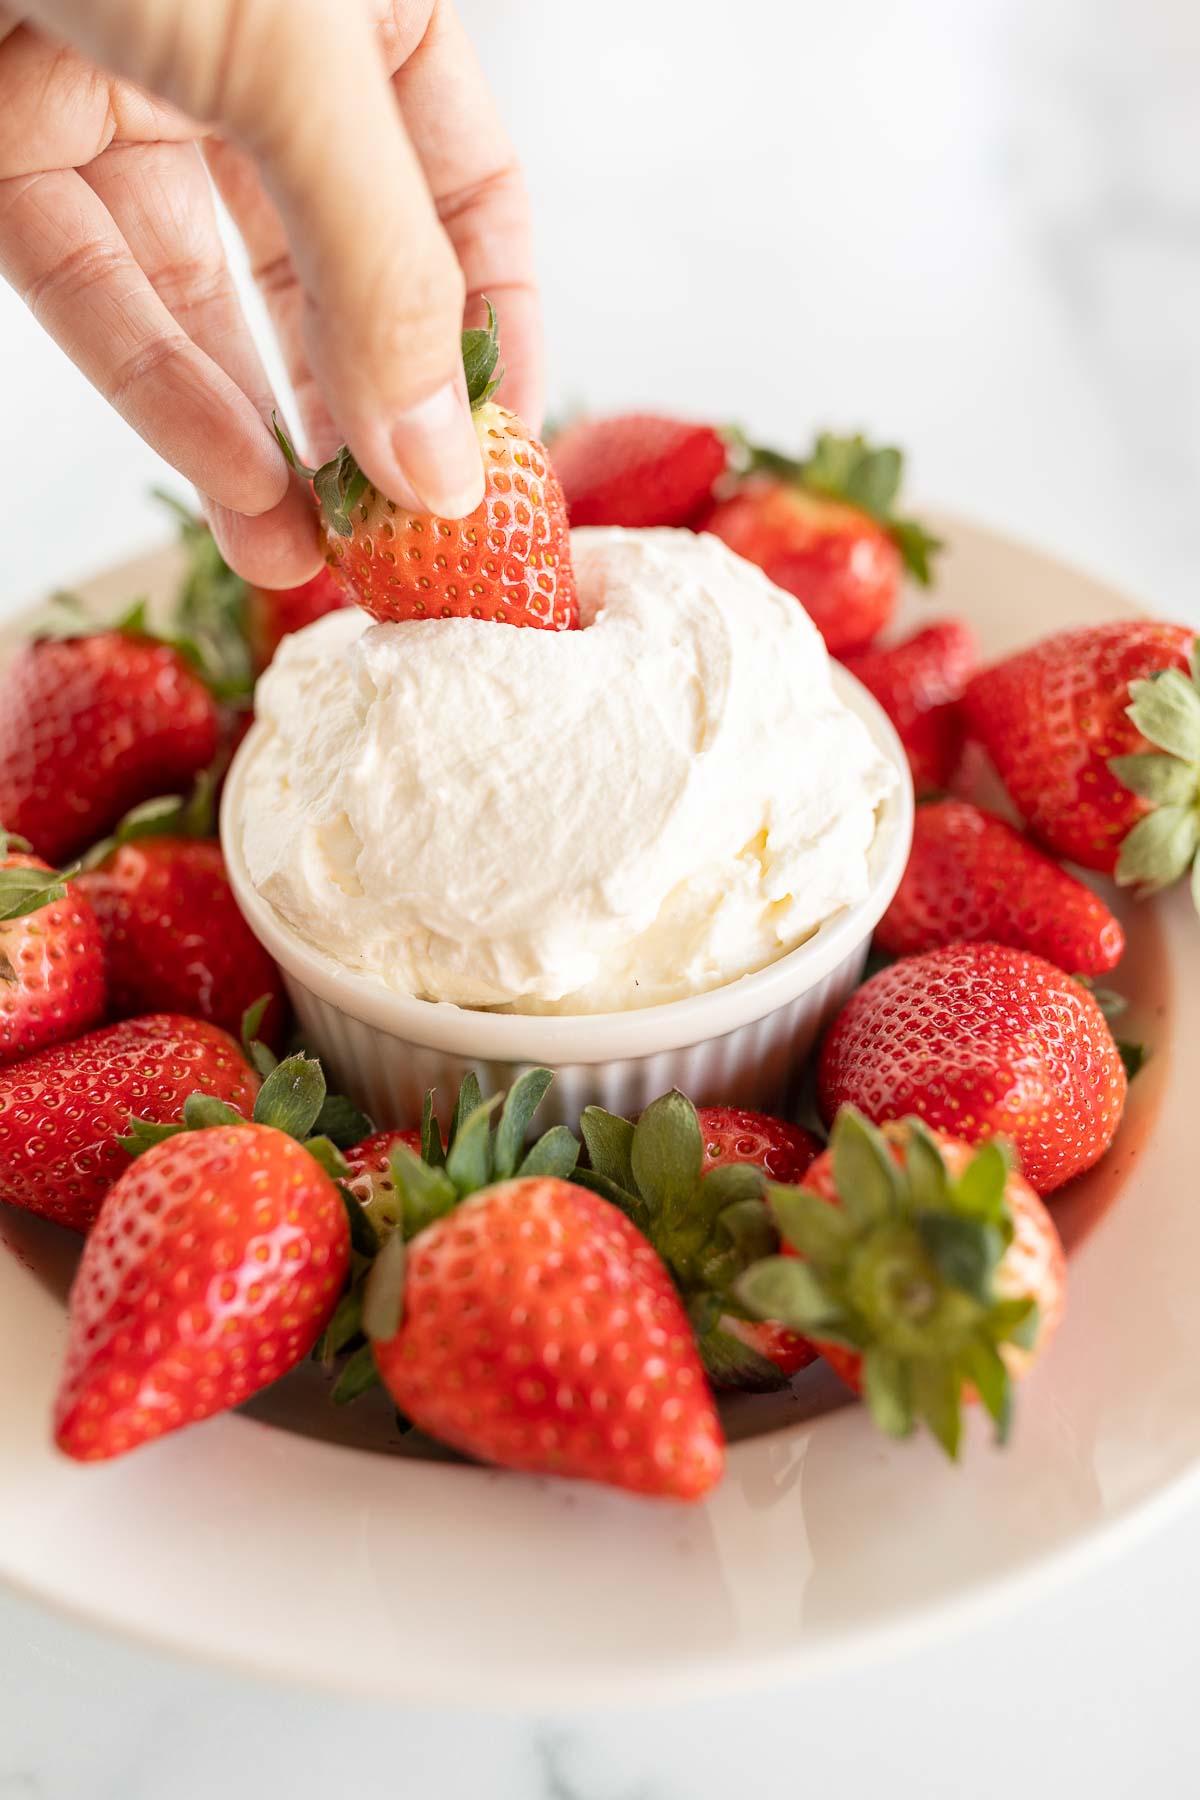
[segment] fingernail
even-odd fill
[[[462,517],[474,510],[482,498],[484,485],[482,459],[461,374],[426,399],[404,412],[392,429],[392,445],[401,473],[427,511],[453,518]]]

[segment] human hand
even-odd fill
[[[506,376],[503,399],[537,431],[541,415],[540,329],[527,205],[521,175],[466,35],[448,0],[26,0],[0,3],[0,269],[79,368],[148,442],[197,488],[225,556],[246,579],[285,587],[310,577],[321,563],[308,489],[288,468],[268,426],[274,402],[224,258],[205,172],[206,163],[243,237],[283,351],[314,461],[346,441],[371,481],[399,503],[461,517],[482,497],[482,465],[465,395],[459,344],[465,309],[476,323],[485,291],[503,312]]]

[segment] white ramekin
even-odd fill
[[[795,1098],[806,1058],[821,1030],[860,981],[872,932],[898,886],[912,841],[913,791],[903,747],[882,708],[854,677],[834,664],[838,695],[858,714],[900,777],[896,792],[883,806],[870,860],[871,880],[867,896],[826,923],[805,943],[762,970],[698,996],[642,1009],[591,1015],[512,1015],[424,1001],[394,991],[371,975],[346,969],[301,937],[249,883],[241,842],[242,796],[246,770],[254,756],[260,728],[249,731],[230,768],[221,809],[221,836],[231,882],[246,920],[280,966],[301,1030],[340,1090],[349,1094],[381,1126],[409,1126],[419,1119],[423,1095],[436,1088],[440,1110],[450,1107],[465,1072],[474,1068],[486,1094],[505,1088],[528,1066],[547,1065],[557,1076],[538,1121],[574,1124],[589,1103],[631,1115],[674,1086],[701,1104],[734,1103],[762,1110],[787,1110]]]

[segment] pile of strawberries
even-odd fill
[[[1118,965],[1124,935],[1107,902],[1058,858],[1149,892],[1191,873],[1200,899],[1200,668],[1189,632],[1143,619],[1062,634],[978,672],[969,627],[950,618],[881,649],[904,569],[927,583],[937,540],[897,511],[900,453],[826,435],[795,461],[710,426],[642,416],[574,423],[547,450],[494,400],[498,341],[489,327],[464,334],[464,362],[488,482],[478,511],[460,522],[405,512],[369,486],[347,450],[310,475],[329,545],[328,570],[300,590],[251,592],[225,567],[203,525],[183,515],[188,560],[171,633],[156,636],[139,609],[114,628],[36,638],[0,675],[0,1201],[85,1235],[55,1421],[57,1443],[74,1458],[103,1460],[240,1403],[313,1354],[327,1367],[338,1404],[382,1382],[408,1429],[505,1468],[590,1478],[649,1495],[696,1499],[720,1477],[725,1452],[713,1389],[773,1389],[823,1356],[896,1438],[922,1424],[956,1456],[966,1401],[977,1400],[1006,1435],[1014,1382],[1048,1343],[1064,1308],[1065,1258],[1045,1200],[1104,1156],[1120,1123],[1133,1056],[1117,1044],[1091,983]],[[832,1023],[818,1052],[812,1129],[731,1106],[700,1108],[670,1092],[632,1121],[597,1108],[528,1142],[551,1072],[531,1069],[505,1095],[486,1097],[468,1076],[443,1134],[432,1094],[408,1130],[378,1132],[289,1039],[279,974],[237,913],[213,830],[213,797],[251,706],[254,680],[284,634],[351,600],[384,621],[456,616],[534,629],[578,629],[567,515],[575,523],[710,529],[798,596],[827,641],[894,717],[922,793],[909,869],[876,934],[879,966]],[[1024,830],[965,798],[961,751],[969,738],[986,750]]]

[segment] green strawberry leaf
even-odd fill
[[[343,1184],[338,1185],[349,1226],[352,1249],[363,1257],[370,1258],[377,1254],[379,1247],[379,1238],[373,1222],[357,1197]]]
[[[362,1328],[369,1340],[386,1342],[397,1334],[403,1319],[407,1246],[402,1232],[394,1232],[382,1247],[366,1277],[363,1288]]]
[[[580,1149],[579,1143],[567,1127],[560,1125],[551,1128],[532,1146],[522,1161],[517,1172],[520,1177],[551,1177],[565,1180],[571,1178],[577,1165]]]
[[[1011,1425],[1013,1404],[1011,1376],[1006,1364],[993,1343],[981,1335],[973,1339],[965,1346],[959,1357],[959,1368],[962,1377],[974,1387],[982,1403],[996,1425],[996,1442],[1002,1444],[1007,1441]]]
[[[318,1133],[304,1140],[304,1147],[325,1172],[336,1182],[344,1181],[349,1177],[350,1171],[345,1158],[338,1147],[328,1136]]]
[[[934,1359],[922,1359],[912,1363],[912,1397],[915,1412],[926,1424],[952,1461],[957,1461],[961,1444],[962,1431],[961,1380],[956,1369]]]
[[[831,1139],[834,1179],[841,1204],[853,1223],[860,1228],[874,1224],[900,1211],[900,1173],[882,1138],[853,1107],[845,1107],[838,1115],[838,1127]]]
[[[862,1370],[862,1395],[876,1424],[889,1436],[900,1439],[910,1436],[915,1428],[914,1407],[910,1366],[894,1354],[880,1347],[873,1347],[864,1354]]]
[[[635,1128],[631,1121],[597,1106],[588,1106],[581,1115],[580,1128],[592,1168],[612,1182],[629,1191],[636,1187],[632,1163],[632,1146]]]
[[[298,1053],[279,1064],[264,1081],[256,1100],[252,1116],[256,1123],[273,1126],[302,1142],[312,1134],[326,1097],[326,1084],[320,1062]]]
[[[1117,1040],[1117,1048],[1129,1081],[1133,1080],[1141,1071],[1148,1059],[1149,1052],[1144,1044],[1131,1040]]]
[[[734,1293],[754,1316],[779,1322],[805,1335],[825,1336],[841,1320],[840,1308],[810,1264],[796,1258],[769,1256],[744,1272],[735,1285]]]
[[[888,526],[889,535],[899,551],[907,572],[923,587],[931,586],[933,581],[931,558],[945,547],[945,541],[930,532],[916,520],[907,518],[893,521]]]
[[[1193,765],[1200,763],[1200,693],[1184,673],[1176,668],[1169,668],[1148,679],[1133,682],[1130,687],[1131,703],[1126,709],[1127,714],[1144,737],[1161,749]]]
[[[410,1240],[428,1225],[449,1212],[457,1205],[459,1198],[458,1190],[446,1169],[430,1167],[405,1144],[397,1143],[392,1149],[389,1160],[393,1180],[402,1203],[404,1236]]]
[[[576,1167],[571,1178],[575,1184],[601,1196],[623,1213],[642,1234],[653,1241],[649,1213],[640,1195],[615,1183],[595,1169]]]
[[[912,1209],[917,1212],[943,1208],[950,1204],[950,1184],[948,1172],[939,1147],[923,1122],[914,1122],[909,1141],[905,1148],[905,1168]]]
[[[195,1092],[186,1098],[183,1109],[183,1126],[188,1131],[207,1129],[219,1126],[244,1126],[247,1122],[244,1116],[234,1108],[221,1100],[203,1093]]]
[[[651,1103],[638,1120],[630,1147],[630,1159],[635,1181],[653,1216],[672,1224],[686,1219],[703,1164],[704,1146],[696,1110],[690,1101],[675,1089]]]
[[[363,1291],[361,1286],[353,1286],[343,1294],[317,1346],[317,1361],[330,1362],[346,1350],[362,1332]]]
[[[1126,788],[1155,805],[1187,805],[1197,794],[1197,771],[1187,763],[1173,756],[1158,752],[1149,752],[1110,758],[1108,764],[1109,769]]]
[[[514,1083],[505,1098],[495,1136],[493,1155],[492,1178],[497,1181],[510,1179],[517,1167],[531,1120],[553,1080],[552,1071],[543,1067],[528,1070]]]
[[[326,1093],[312,1128],[314,1135],[328,1138],[340,1151],[351,1149],[371,1134],[373,1128],[371,1120],[346,1095]]]
[[[993,1302],[983,1322],[993,1342],[1010,1342],[1023,1349],[1030,1350],[1034,1347],[1040,1327],[1040,1317],[1036,1301],[1026,1296]]]
[[[464,1122],[480,1105],[483,1097],[478,1077],[472,1069],[464,1077],[459,1090],[449,1132],[448,1148],[452,1148]]]
[[[445,1149],[442,1138],[440,1126],[434,1110],[434,1089],[425,1094],[422,1111],[421,1138],[421,1157],[430,1167],[437,1168],[443,1167],[445,1162]]]
[[[352,1403],[381,1382],[371,1345],[367,1343],[354,1352],[346,1362],[331,1390],[331,1398],[334,1404],[341,1406]]]
[[[845,1210],[826,1201],[805,1188],[772,1184],[769,1190],[771,1210],[783,1239],[802,1255],[818,1262],[837,1259],[845,1254],[855,1233],[854,1222]]]
[[[0,920],[10,920],[30,915],[64,898],[66,892],[65,883],[79,870],[77,864],[70,869],[60,872],[18,866],[0,869]]]
[[[1200,844],[1200,810],[1193,806],[1161,805],[1133,826],[1121,845],[1115,872],[1118,885],[1136,885],[1151,893],[1171,885],[1191,868]]]
[[[446,1173],[460,1196],[471,1193],[487,1185],[491,1177],[491,1116],[501,1102],[501,1096],[497,1094],[480,1103],[460,1121],[456,1121],[456,1128],[445,1164]]]
[[[988,1303],[992,1278],[1006,1248],[1005,1238],[997,1228],[978,1219],[943,1211],[916,1214],[915,1224],[923,1245],[945,1283],[967,1294],[984,1306]]]
[[[991,1139],[978,1148],[959,1177],[948,1188],[947,1198],[954,1211],[966,1218],[985,1222],[996,1228],[1002,1228],[1008,1217],[1006,1191],[1012,1164],[1010,1151],[1006,1141]]]
[[[487,327],[464,330],[461,335],[462,356],[468,397],[471,408],[475,410],[486,402],[499,385],[504,373],[503,368],[496,373],[499,355],[499,345],[496,315],[491,302],[485,298],[488,317]]]
[[[710,1380],[719,1387],[732,1388],[747,1392],[776,1392],[788,1385],[788,1379],[771,1361],[727,1331],[720,1328],[719,1322],[715,1321],[702,1329],[696,1328],[697,1346]]]
[[[117,1142],[134,1158],[169,1138],[184,1132],[188,1128],[182,1123],[160,1123],[131,1115],[127,1133],[117,1138]]]

